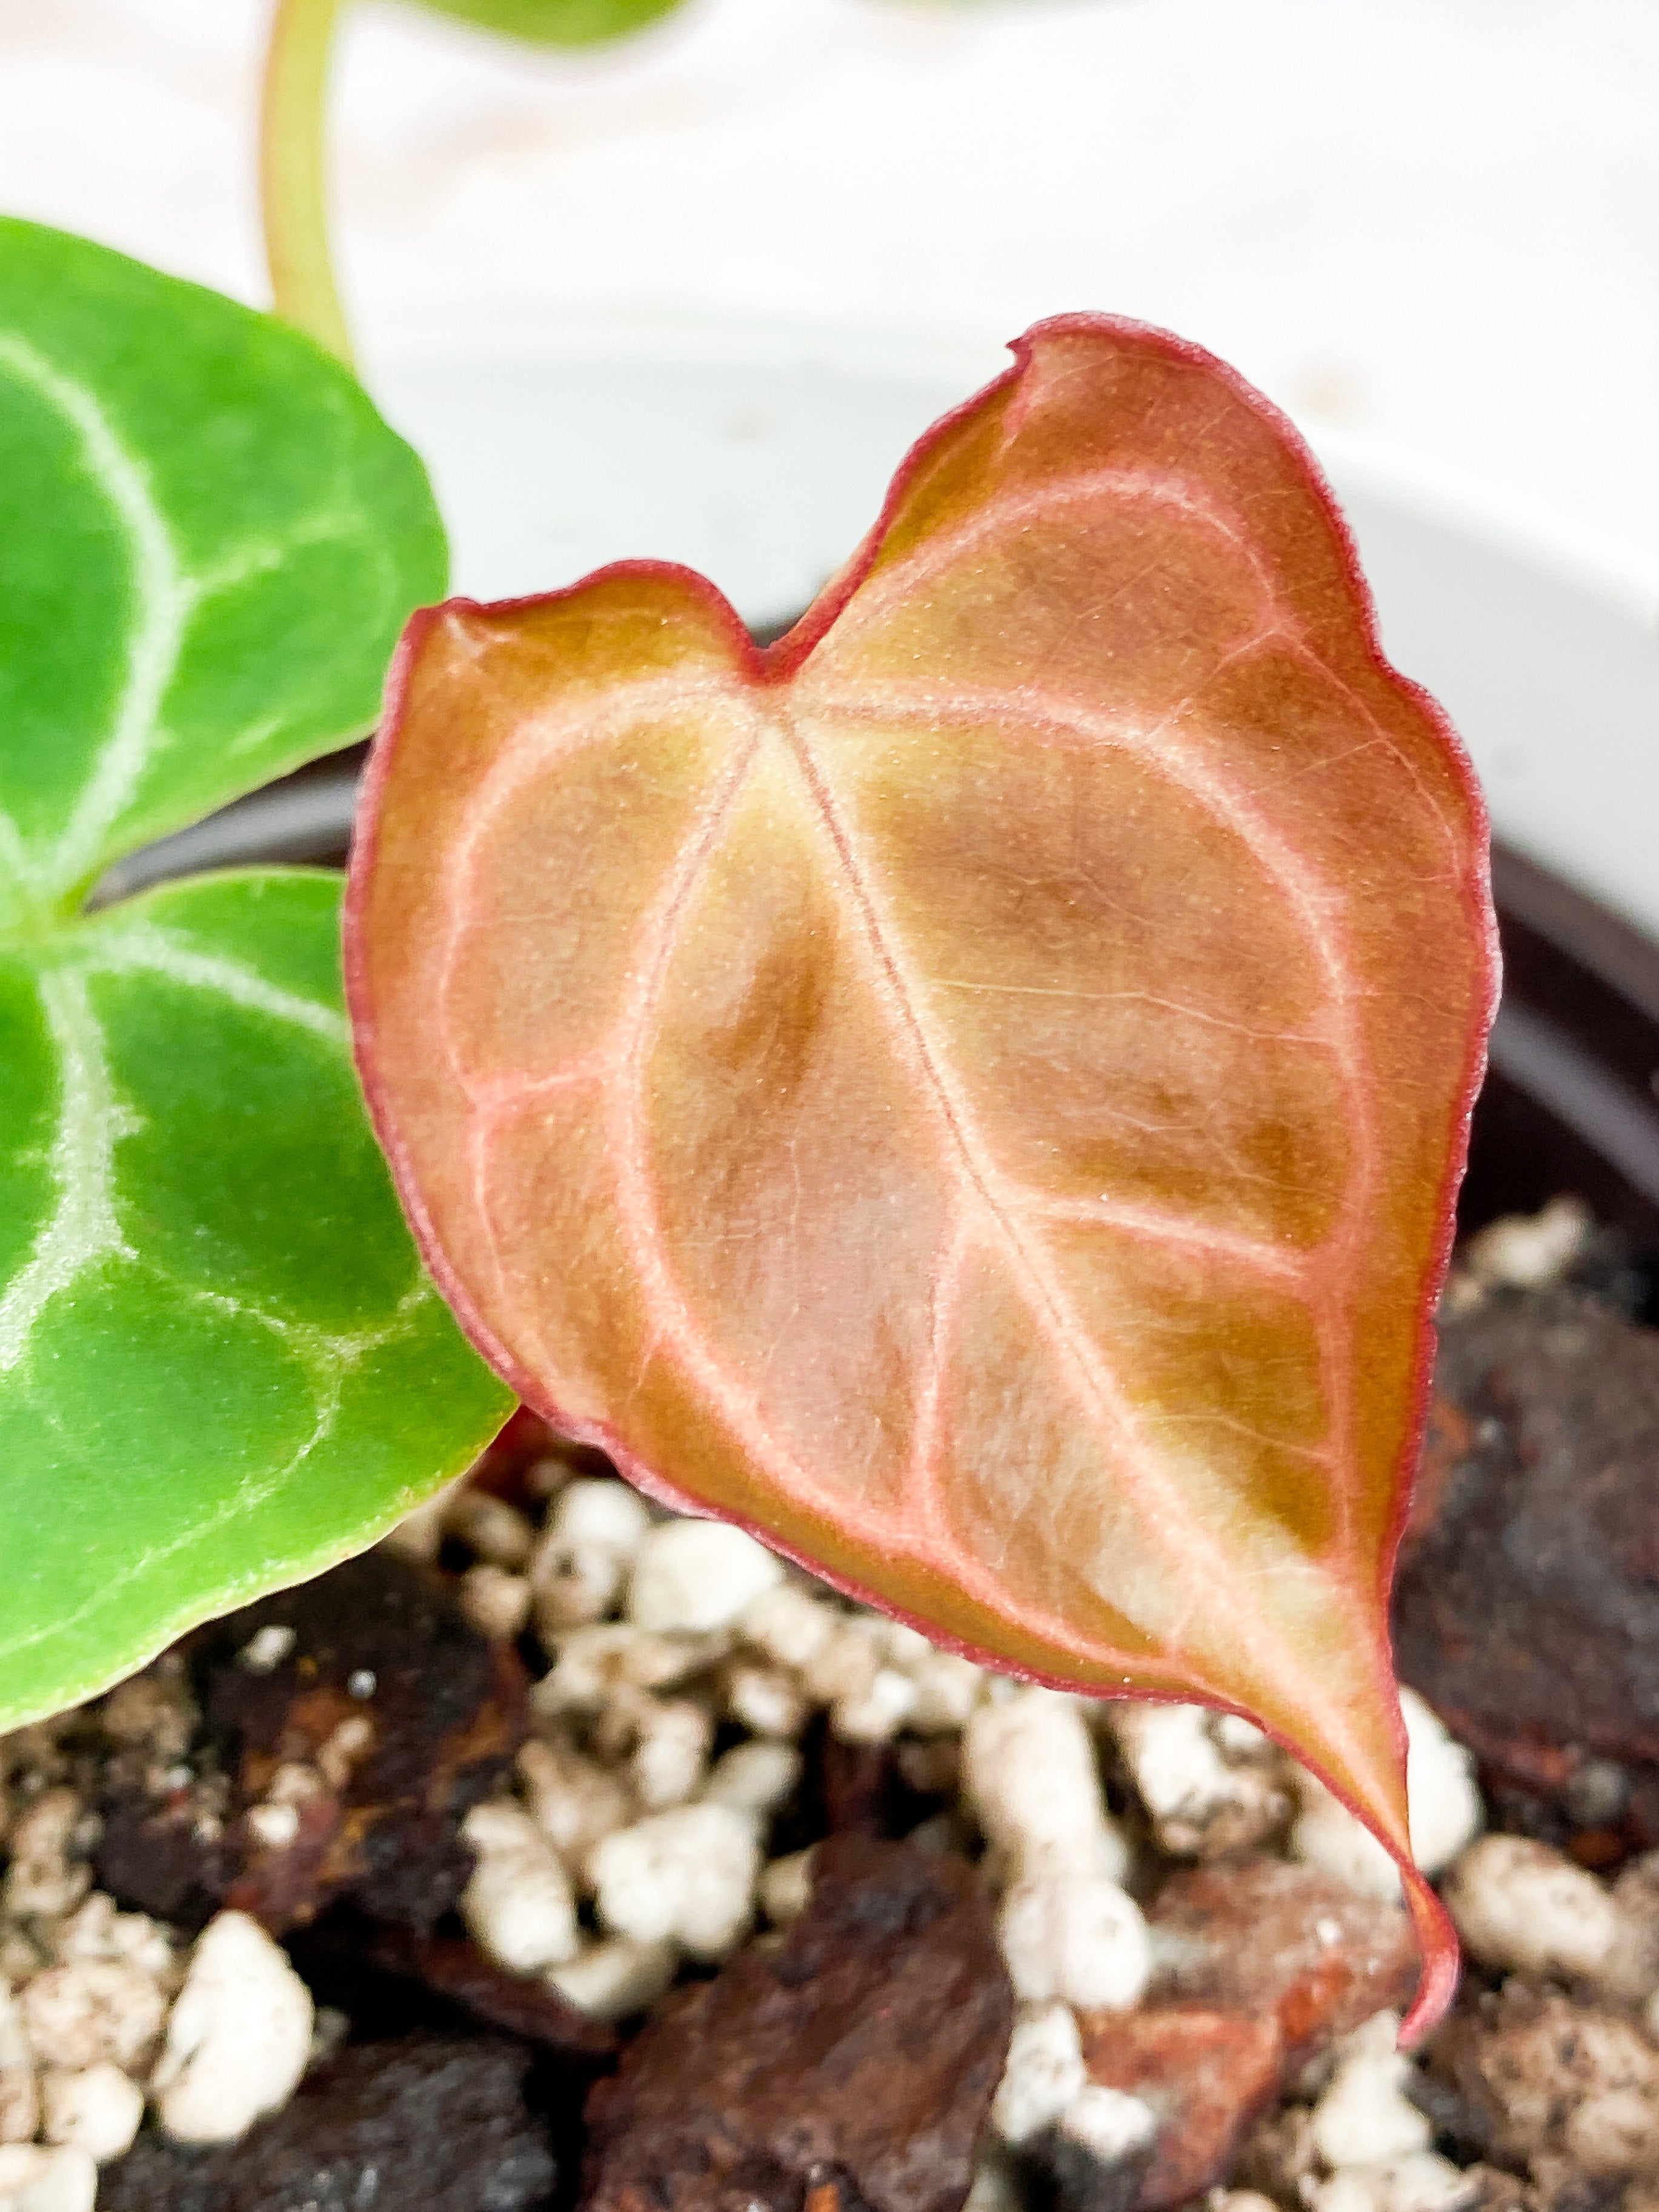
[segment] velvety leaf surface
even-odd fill
[[[361,1103],[349,1055],[338,974],[338,877],[287,870],[195,878],[103,912],[27,958],[0,952],[0,1018],[18,1048],[0,1094],[0,1156],[9,1164],[0,1337],[0,1729],[88,1692],[205,1615],[334,1561],[390,1523],[466,1458],[511,1402],[465,1345],[418,1262]]]
[[[0,474],[10,527],[0,537],[0,1729],[77,1700],[146,1658],[186,1625],[357,1549],[471,1458],[511,1401],[466,1344],[422,1270],[362,1109],[349,1053],[338,963],[339,878],[292,872],[202,878],[87,915],[76,894],[108,857],[371,724],[390,642],[413,600],[442,588],[443,544],[421,468],[340,369],[264,318],[60,234],[0,223]]]
[[[1387,1645],[1386,1588],[1419,1435],[1436,1296],[1495,981],[1483,813],[1464,758],[1433,706],[1382,662],[1348,544],[1304,449],[1267,406],[1208,356],[1135,326],[1079,317],[1038,326],[1010,374],[921,441],[860,554],[787,640],[758,653],[711,586],[672,568],[624,565],[549,599],[424,616],[405,641],[349,903],[348,977],[370,1103],[427,1255],[477,1344],[523,1395],[656,1492],[747,1523],[837,1581],[1003,1666],[1087,1690],[1203,1698],[1253,1716],[1319,1769],[1405,1856],[1401,1732]],[[1431,1959],[1419,2023],[1449,1994],[1455,1950],[1422,1885],[1415,1899]]]
[[[681,0],[422,0],[426,6],[459,19],[537,43],[562,46],[578,46],[600,43],[640,29],[672,11]]]
[[[410,608],[441,595],[447,570],[441,531],[422,466],[339,367],[287,326],[93,245],[34,225],[0,220],[0,476],[12,525],[0,534],[0,913],[76,893],[112,859],[330,749],[359,738],[372,726],[387,657]]]

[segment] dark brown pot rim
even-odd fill
[[[1468,1227],[1503,1212],[1532,1210],[1563,1189],[1577,1192],[1601,1217],[1659,1253],[1659,946],[1602,906],[1518,854],[1500,847],[1494,853],[1493,881],[1504,957],[1504,997],[1492,1040],[1490,1072],[1478,1108],[1462,1214]]]

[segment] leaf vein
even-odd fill
[[[35,1325],[48,1303],[89,1268],[106,1259],[133,1256],[115,1209],[113,1159],[116,1142],[139,1125],[116,1094],[101,1030],[91,1007],[84,977],[66,968],[46,969],[38,979],[41,1002],[60,1068],[60,1099],[57,1130],[49,1156],[57,1190],[54,1209],[36,1239],[28,1259],[0,1297],[0,1373],[10,1372],[23,1358]]]
[[[103,859],[105,839],[138,784],[155,741],[161,707],[178,661],[185,629],[196,597],[143,463],[128,449],[94,393],[15,333],[0,338],[0,363],[51,405],[77,434],[87,473],[104,495],[125,532],[131,555],[133,611],[125,681],[108,729],[55,846],[47,858],[38,888],[64,890],[78,884]]]
[[[212,994],[243,1008],[298,1027],[344,1049],[349,1043],[349,1022],[339,1010],[272,983],[255,969],[223,954],[204,952],[149,921],[135,921],[100,931],[85,959],[88,969],[106,974],[143,973],[160,975],[183,987]]]
[[[978,1200],[1022,1283],[1034,1323],[1070,1374],[1079,1397],[1119,1441],[1119,1472],[1145,1527],[1158,1529],[1177,1567],[1188,1612],[1206,1602],[1228,1620],[1235,1644],[1248,1648],[1265,1681],[1305,1697],[1306,1685],[1275,1632],[1237,1620],[1230,1600],[1237,1584],[1237,1562],[1164,1470],[1128,1398],[1074,1313],[1062,1285],[1027,1239],[993,1162],[981,1143],[967,1102],[958,1097],[918,1009],[916,988],[820,765],[798,722],[789,718],[787,734],[862,921],[889,1007],[916,1058],[956,1157],[958,1184]],[[1326,1711],[1329,1742],[1340,1745],[1348,1735],[1352,1722],[1339,1697]],[[1181,1634],[1178,1622],[1159,1622],[1153,1631],[1166,1641]],[[957,1546],[951,1565],[960,1580],[964,1560]]]

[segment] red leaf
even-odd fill
[[[477,1344],[531,1403],[665,1500],[741,1522],[836,1583],[1000,1667],[1091,1692],[1196,1698],[1249,1713],[1329,1780],[1407,1866],[1401,1728],[1388,1651],[1386,1596],[1420,1429],[1437,1294],[1496,981],[1482,807],[1465,759],[1437,708],[1383,663],[1349,543],[1308,454],[1285,423],[1213,359],[1137,325],[1074,316],[1033,330],[1009,373],[927,434],[903,465],[872,536],[793,632],[763,653],[711,585],[674,567],[625,563],[540,600],[437,609],[410,627],[373,767],[349,896],[347,961],[361,1064],[377,1123],[428,1261]],[[1412,1878],[1428,1967],[1409,2027],[1424,2028],[1449,1997],[1456,1950],[1427,1886]]]

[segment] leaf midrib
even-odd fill
[[[28,341],[12,332],[0,335],[0,367],[33,391],[76,434],[84,472],[107,504],[129,555],[132,617],[128,624],[126,664],[121,692],[63,828],[45,851],[36,854],[13,816],[0,809],[0,936],[65,918],[113,856],[109,836],[138,791],[162,733],[161,710],[177,672],[190,619],[209,599],[280,567],[301,547],[350,539],[362,532],[362,517],[343,507],[325,504],[270,538],[249,537],[200,574],[191,574],[155,491],[149,471],[123,439],[113,419],[90,387]],[[245,731],[224,745],[228,758],[248,748]]]
[[[945,1074],[917,1005],[905,962],[890,942],[880,906],[827,778],[793,714],[779,714],[781,733],[794,759],[837,857],[864,926],[872,956],[882,968],[964,1178],[969,1182],[1015,1264],[1028,1300],[1087,1399],[1124,1440],[1138,1468],[1136,1510],[1146,1525],[1159,1530],[1163,1549],[1202,1580],[1224,1607],[1237,1583],[1233,1564],[1188,1502],[1167,1483],[1149,1443],[1139,1435],[1133,1408],[1124,1405],[1070,1309],[1066,1295],[1036,1255],[998,1195],[996,1174],[981,1159],[974,1130]],[[1236,1640],[1249,1643],[1263,1682],[1306,1698],[1305,1673],[1276,1631],[1249,1636],[1245,1624],[1234,1620],[1230,1629]],[[1328,1712],[1327,1744],[1341,1743],[1346,1734],[1347,1715],[1340,1699]]]
[[[119,700],[70,817],[45,862],[30,868],[33,896],[43,904],[72,891],[97,868],[108,831],[137,787],[153,747],[161,704],[177,665],[184,632],[196,595],[143,463],[128,449],[95,395],[25,339],[0,335],[0,362],[45,400],[76,434],[84,468],[120,525],[129,550],[135,617],[129,625],[125,675]]]

